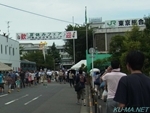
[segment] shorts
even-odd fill
[[[81,89],[81,90],[77,92],[77,99],[83,99],[81,100],[85,99],[85,88]]]

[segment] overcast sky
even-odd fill
[[[87,18],[103,17],[102,18],[103,22],[104,21],[106,20],[117,19],[144,18],[144,15],[149,15],[150,9],[149,4],[150,6],[150,0],[52,0],[0,0],[0,4],[3,4],[7,5],[32,12],[47,16],[63,20],[72,22],[72,16],[74,16],[74,19],[75,23],[83,24],[85,20],[85,6],[87,6]],[[7,32],[7,21],[10,21],[10,37],[13,37],[13,39],[16,39],[16,33],[25,32],[56,32],[65,31],[66,26],[70,23],[68,23],[63,22],[54,20],[41,17],[23,12],[5,7],[1,5],[0,6],[0,28],[1,32]],[[55,39],[56,46],[57,45],[61,45],[63,44],[61,40],[57,42]],[[54,41],[54,40],[52,41],[47,41],[50,46]],[[39,41],[34,41],[35,43],[39,43]]]

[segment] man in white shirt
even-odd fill
[[[121,72],[120,71],[120,65],[119,61],[115,60],[113,61],[111,61],[111,67],[108,67],[106,74],[103,75],[102,78],[103,81],[106,81],[107,85],[108,94],[107,98],[107,102],[106,107],[107,105],[106,109],[106,113],[114,113],[113,111],[115,106],[116,108],[118,105],[118,103],[113,100],[114,97],[116,92],[119,81],[121,78],[121,77],[126,76],[126,74]]]
[[[50,79],[50,81],[52,77],[52,73],[49,69],[47,72],[47,75]]]

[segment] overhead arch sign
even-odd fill
[[[25,41],[34,40],[58,40],[73,39],[77,39],[77,31],[66,31],[62,32],[47,32],[33,33],[17,33],[16,35],[16,39],[19,40],[25,40],[23,41],[27,40]]]

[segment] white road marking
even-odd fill
[[[10,104],[20,99],[28,96],[28,94],[25,95],[17,99],[15,99],[4,104],[6,105]]]
[[[38,96],[29,101],[24,104],[25,105],[26,105],[32,102],[33,101],[34,101],[43,95],[39,95],[41,96]]]
[[[3,97],[9,95],[7,94],[3,94],[5,95],[0,95],[0,97]]]

